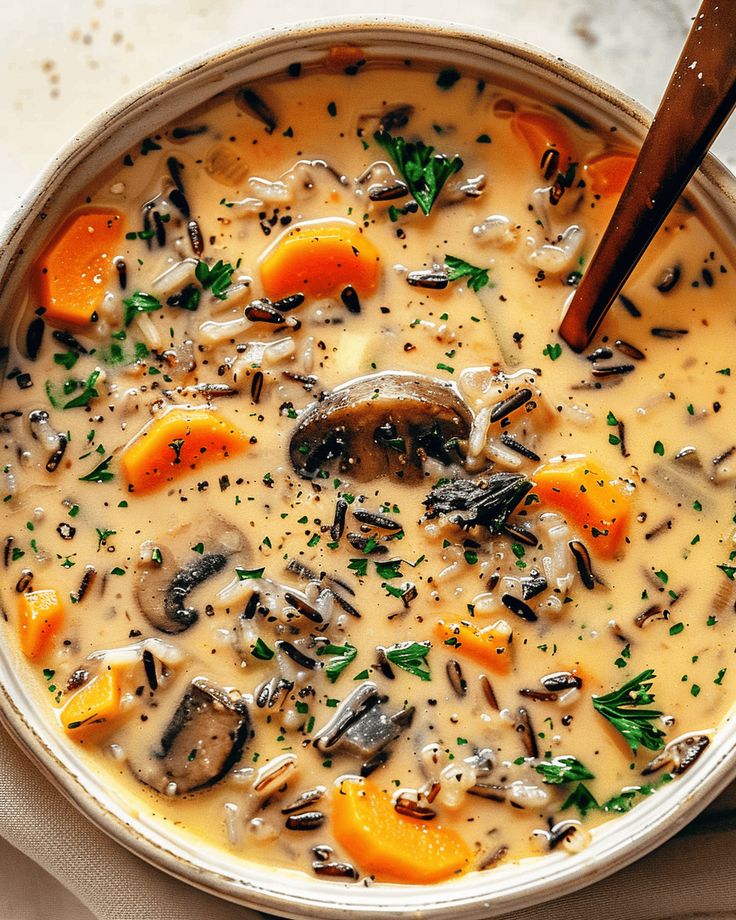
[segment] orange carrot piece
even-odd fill
[[[636,153],[627,151],[620,151],[600,155],[591,159],[585,166],[585,179],[594,194],[604,196],[618,194],[622,192],[630,176],[636,161]]]
[[[423,884],[441,881],[469,869],[472,850],[454,830],[399,814],[394,808],[391,797],[372,782],[356,778],[341,780],[334,790],[332,800],[332,829],[337,841],[362,869],[381,881]]]
[[[45,308],[44,318],[49,322],[64,325],[80,326],[90,322],[104,295],[105,287],[113,268],[112,260],[123,236],[124,223],[123,214],[111,209],[95,209],[75,212],[51,241],[34,268],[40,302]]]
[[[21,649],[29,659],[37,659],[46,653],[51,640],[61,627],[64,616],[64,609],[58,592],[53,589],[43,589],[24,593],[19,599],[19,628]]]
[[[533,493],[538,496],[542,504],[556,508],[566,516],[568,523],[580,530],[588,537],[589,548],[602,558],[611,558],[620,551],[627,535],[630,512],[631,500],[622,490],[621,483],[614,479],[595,462],[585,456],[546,463],[535,472]]]
[[[344,72],[355,73],[366,59],[366,53],[358,46],[347,44],[338,44],[330,47],[323,60],[323,67],[330,72],[335,73]]]
[[[378,251],[353,222],[344,220],[329,222],[311,221],[297,224],[271,246],[262,257],[260,267],[261,276],[266,296],[276,300],[295,293],[303,293],[317,298],[337,295],[350,284],[361,296],[371,293],[378,284],[380,261]]]
[[[61,712],[61,720],[64,730],[75,739],[81,739],[108,726],[120,714],[121,684],[120,677],[116,669],[108,668],[93,678],[70,698]]]
[[[511,648],[510,644],[511,630],[503,620],[483,628],[467,622],[447,623],[440,619],[434,626],[435,636],[443,642],[443,647],[452,652],[467,656],[498,674],[507,674],[511,666]]]
[[[559,161],[552,179],[556,178],[557,172],[565,173],[570,163],[576,161],[573,141],[561,120],[549,114],[543,112],[526,110],[519,112],[512,117],[511,123],[512,131],[525,142],[535,159],[537,164],[541,165],[542,157],[549,148],[555,148],[559,154]]]
[[[153,491],[204,465],[242,452],[248,444],[248,438],[218,412],[205,409],[177,409],[171,410],[145,427],[121,455],[121,467],[129,491],[141,494]]]

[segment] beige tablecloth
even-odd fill
[[[152,868],[98,831],[49,784],[0,728],[0,835],[47,870],[73,893],[101,920],[261,920],[262,914],[210,897]],[[620,873],[577,894],[513,915],[515,920],[572,920],[577,917],[595,920],[661,920],[736,918],[736,785],[695,823],[659,850]]]

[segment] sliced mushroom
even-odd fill
[[[674,775],[678,775],[684,772],[698,759],[710,742],[709,736],[705,734],[694,734],[677,738],[667,744],[663,751],[658,754],[642,769],[642,775],[649,775],[658,771],[666,766],[670,766],[670,772]]]
[[[143,614],[152,626],[164,633],[175,634],[182,632],[194,624],[199,616],[197,609],[187,603],[189,595],[205,582],[226,568],[232,557],[244,551],[247,546],[241,532],[219,519],[206,529],[211,538],[197,536],[198,542],[202,544],[203,552],[199,553],[191,549],[194,533],[188,527],[176,541],[177,547],[173,550],[159,543],[155,545],[158,551],[154,557],[140,562],[137,567],[138,580],[135,591],[136,599]]]
[[[381,752],[400,735],[402,730],[411,724],[414,714],[414,707],[400,710],[392,714],[387,712],[374,684],[367,682],[351,694],[344,702],[331,722],[317,734],[315,743],[320,750],[332,752],[338,750],[363,759],[370,759]]]
[[[321,401],[307,408],[291,438],[290,455],[294,469],[305,478],[311,478],[334,461],[339,461],[340,472],[351,474],[357,481],[369,481],[385,474],[408,483],[421,478],[423,460],[430,456],[446,465],[463,460],[459,449],[469,434],[472,416],[453,384],[409,372],[386,372],[357,379],[336,388]]]
[[[434,487],[423,503],[427,509],[424,517],[428,521],[446,514],[449,521],[464,529],[480,525],[487,527],[494,533],[502,532],[510,515],[534,485],[524,474],[500,472],[480,479],[456,479],[444,482]]]
[[[251,736],[251,720],[244,700],[232,700],[228,694],[202,678],[196,678],[186,690],[161,738],[159,749],[152,752],[144,763],[136,765],[131,763],[134,775],[143,783],[168,794],[185,794],[211,786],[221,780],[240,759],[245,744]]]
[[[348,728],[334,747],[361,758],[371,758],[384,749],[401,734],[402,730],[411,724],[414,714],[414,707],[399,710],[390,715],[380,703],[368,710]]]

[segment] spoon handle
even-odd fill
[[[562,318],[559,335],[578,353],[586,347],[646,248],[687,184],[736,104],[736,0],[703,0],[631,175],[611,219],[583,277]]]

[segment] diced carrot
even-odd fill
[[[620,194],[629,178],[636,161],[636,153],[628,151],[618,151],[599,155],[591,159],[585,166],[585,176],[586,182],[594,193],[602,196]]]
[[[62,726],[67,733],[76,739],[85,738],[90,734],[99,732],[102,728],[107,727],[120,714],[121,682],[117,669],[107,668],[93,678],[70,698],[62,710],[61,715]]]
[[[455,831],[400,814],[395,810],[390,796],[370,781],[353,778],[340,780],[334,791],[332,801],[332,827],[336,840],[363,870],[372,874],[380,881],[424,884],[442,881],[469,868],[472,850]]]
[[[129,491],[141,494],[152,491],[204,465],[240,453],[248,444],[248,438],[232,424],[215,411],[204,409],[177,409],[171,410],[145,427],[121,455],[121,466]]]
[[[468,656],[478,663],[500,674],[508,674],[511,664],[511,629],[502,619],[484,628],[467,622],[447,623],[440,619],[435,625],[434,630],[437,638],[442,640],[443,646],[449,651]]]
[[[547,113],[536,111],[525,110],[514,115],[511,121],[512,129],[516,135],[525,141],[537,164],[541,166],[542,157],[549,148],[556,149],[559,155],[559,159],[556,170],[552,178],[556,178],[557,172],[565,173],[570,163],[576,161],[573,141],[561,120]]]
[[[49,322],[64,325],[80,326],[89,323],[100,304],[113,266],[112,260],[123,237],[124,219],[120,212],[110,209],[90,209],[74,213],[54,237],[36,264],[35,271],[39,299],[45,309],[44,318]]]
[[[337,295],[350,284],[361,296],[371,293],[378,284],[380,258],[376,249],[353,222],[345,220],[335,220],[330,222],[310,221],[296,224],[263,254],[260,266],[261,276],[266,295],[276,300],[295,293],[304,293],[317,298]]]
[[[356,72],[358,67],[366,61],[366,53],[358,46],[347,44],[338,44],[330,47],[322,62],[325,69],[332,73],[343,72],[350,68],[352,72]]]
[[[29,659],[39,658],[47,652],[50,641],[60,628],[64,617],[64,609],[58,592],[53,589],[43,589],[25,593],[19,597],[19,628],[21,649]]]
[[[611,558],[619,552],[627,535],[631,500],[623,491],[621,482],[612,477],[596,462],[586,456],[548,462],[540,467],[532,477],[534,482],[533,493],[538,496],[542,504],[556,508],[564,514],[568,522],[587,535],[589,548],[602,558]]]

